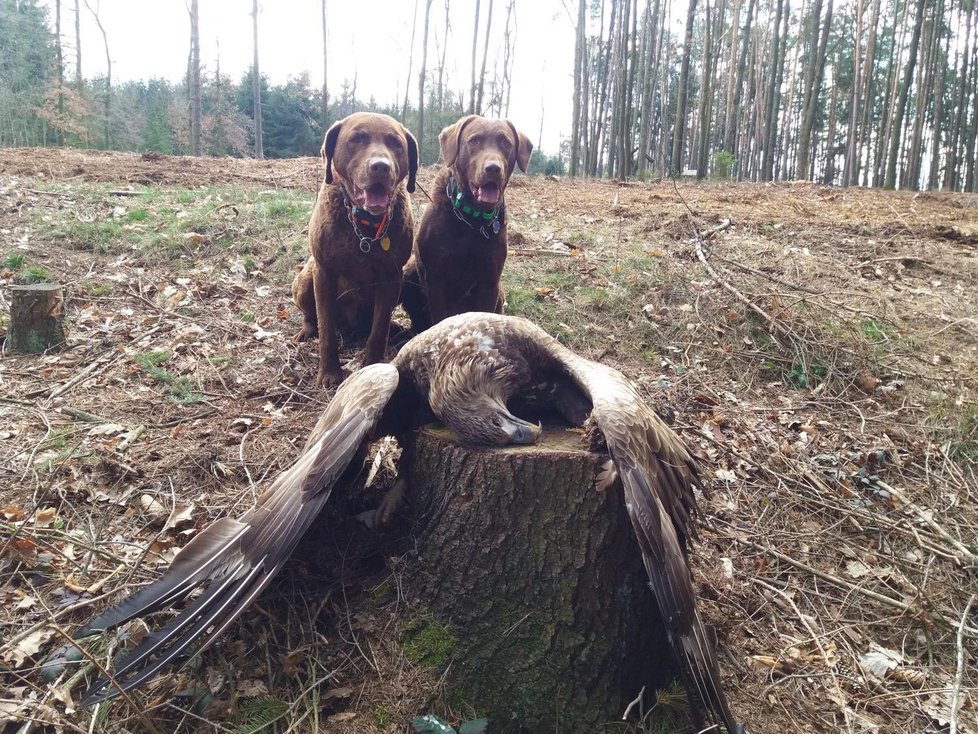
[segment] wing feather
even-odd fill
[[[115,659],[114,686],[102,677],[93,684],[81,705],[89,705],[112,698],[144,681],[175,660],[194,642],[201,642],[200,649],[206,648],[242,613],[273,578],[322,509],[332,489],[374,427],[398,384],[398,371],[389,365],[372,365],[354,374],[341,386],[318,423],[296,462],[273,481],[254,507],[239,519],[219,518],[180,552],[164,576],[93,620],[76,634],[76,638],[98,631],[110,629],[145,613],[162,610],[186,598],[198,585],[206,588],[161,629],[146,636],[134,650]]]
[[[587,394],[593,405],[591,417],[603,434],[612,459],[622,479],[626,505],[647,573],[663,619],[669,641],[683,674],[687,689],[695,693],[712,719],[724,726],[730,734],[738,734],[744,730],[733,716],[723,692],[713,643],[698,613],[686,555],[690,538],[695,537],[696,500],[692,485],[699,483],[695,461],[678,436],[646,405],[631,383],[616,370],[580,357],[547,336],[545,343],[551,356]]]

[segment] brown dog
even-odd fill
[[[432,202],[422,215],[413,258],[406,268],[406,281],[402,301],[411,318],[414,330],[419,331],[452,315],[469,311],[502,312],[503,302],[500,279],[507,254],[507,225],[504,194],[509,178],[517,166],[526,172],[533,145],[510,121],[469,115],[442,130],[439,137],[444,167],[435,178]]]
[[[310,257],[292,285],[293,298],[304,315],[304,326],[294,339],[299,343],[318,334],[320,362],[316,380],[319,386],[339,384],[343,377],[338,354],[338,334],[352,338],[368,331],[363,365],[382,361],[386,349],[392,312],[398,302],[403,268],[411,253],[414,227],[409,198],[402,183],[406,177],[407,192],[414,192],[418,158],[417,141],[399,122],[383,114],[356,113],[334,124],[327,132],[322,150],[326,173],[309,225]]]

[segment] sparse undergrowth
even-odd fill
[[[978,286],[973,197],[833,190],[804,186],[626,184],[520,178],[507,194],[513,244],[505,275],[508,310],[534,320],[575,350],[624,370],[701,456],[708,499],[693,565],[705,614],[718,630],[723,671],[733,706],[754,732],[816,731],[945,732],[956,694],[959,732],[977,731],[973,645],[978,633],[978,608],[970,606],[978,529],[975,465],[978,460],[978,343],[973,294]],[[69,349],[37,358],[6,355],[0,362],[0,599],[0,717],[17,721],[12,730],[147,731],[136,712],[118,700],[91,713],[65,713],[82,691],[88,660],[71,663],[50,682],[39,666],[63,641],[50,623],[70,630],[106,602],[98,595],[146,582],[210,519],[251,506],[259,484],[292,462],[323,401],[312,385],[317,347],[288,341],[299,324],[287,290],[294,266],[305,257],[305,228],[320,172],[318,161],[145,163],[132,156],[67,153],[35,162],[1,150],[0,224],[11,247],[0,255],[0,286],[37,276],[68,284]],[[136,694],[164,731],[268,731],[401,732],[414,716],[433,711],[454,727],[485,714],[454,702],[440,683],[440,668],[451,655],[450,625],[431,624],[401,586],[398,563],[376,548],[356,550],[331,537],[298,556],[251,613],[194,664]],[[643,696],[626,724],[610,715],[608,731],[681,732],[687,714],[683,695]],[[720,279],[741,294],[749,306],[704,270],[695,248],[696,231],[733,219],[705,248]],[[136,196],[115,194],[136,180]],[[8,303],[0,287],[0,329]]]

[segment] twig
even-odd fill
[[[833,670],[827,653],[820,639],[822,635],[817,635],[806,616],[802,613],[793,599],[785,592],[759,579],[755,579],[755,582],[780,596],[790,605],[795,614],[811,636],[820,653],[827,670],[832,680],[839,701],[844,703],[844,697],[836,675]],[[852,732],[852,724],[847,705],[840,704],[846,723],[846,730]]]
[[[139,196],[144,194],[144,191],[128,190],[111,190],[106,193],[114,196],[120,196],[124,197],[133,196]]]
[[[864,596],[890,607],[917,617],[927,614],[952,629],[956,628],[958,624],[957,620],[952,620],[937,611],[927,612],[912,605],[851,583],[841,578],[819,570],[809,565],[794,559],[770,547],[752,542],[746,539],[729,536],[736,542],[744,544],[773,556],[786,563],[835,585]],[[971,638],[978,637],[978,629],[964,626],[963,631]]]
[[[956,673],[950,706],[949,727],[949,734],[957,734],[958,726],[958,720],[959,698],[963,680],[964,668],[964,656],[965,652],[963,642],[965,625],[972,606],[976,598],[976,594],[972,594],[967,603],[958,628],[956,641],[957,657]]]
[[[699,260],[710,276],[738,300],[761,317],[773,332],[776,322],[769,314],[758,306],[734,286],[727,282],[722,276],[709,262],[703,244],[710,236],[729,227],[732,221],[728,218],[724,220],[718,225],[699,234],[695,239],[695,249]]]
[[[943,529],[937,522],[914,503],[900,490],[880,480],[876,480],[876,484],[897,498],[902,504],[910,509],[923,523],[929,527],[939,536],[966,558],[958,560],[964,565],[978,563],[978,556],[966,546]]]
[[[630,713],[633,708],[640,703],[643,697],[645,689],[644,685],[634,700],[631,701],[626,708],[622,716],[623,721],[627,720]]]
[[[544,256],[571,257],[579,256],[572,252],[542,249],[521,248],[509,249],[507,254],[519,256]]]
[[[142,707],[138,706],[128,693],[96,658],[93,654],[82,646],[78,645],[71,636],[57,625],[51,625],[52,629],[62,637],[71,645],[75,646],[99,671],[101,675],[105,677],[107,681],[117,688],[120,694],[130,706],[145,727],[154,734],[161,734],[161,732],[147,716]]]
[[[92,423],[110,423],[108,419],[68,406],[63,406],[58,410],[63,414],[81,421]]]
[[[126,451],[146,430],[146,425],[139,425],[128,433],[127,437],[116,446],[115,450],[120,453]]]

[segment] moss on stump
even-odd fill
[[[669,684],[675,671],[618,484],[601,493],[594,489],[594,474],[606,457],[583,450],[579,432],[547,429],[537,446],[481,450],[458,446],[447,430],[431,426],[417,433],[409,453],[411,506],[416,515],[417,562],[408,569],[408,586],[440,626],[450,631],[454,641],[446,679],[450,704],[489,718],[493,732],[582,731],[620,730],[622,713],[644,685],[648,694]]]

